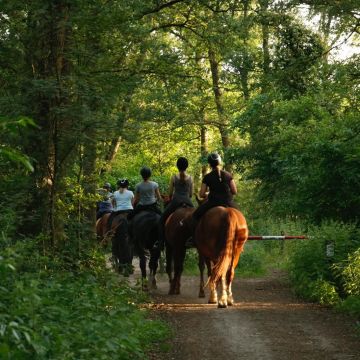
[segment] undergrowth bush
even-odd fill
[[[342,309],[346,309],[347,305],[352,313],[360,314],[360,300],[358,302],[360,285],[360,257],[359,253],[360,241],[360,232],[356,225],[352,224],[346,224],[335,222],[327,222],[318,227],[314,227],[308,231],[312,238],[307,241],[297,243],[293,253],[290,259],[289,268],[290,279],[297,294],[302,297],[310,300],[330,305],[341,304]]]
[[[263,276],[266,272],[266,263],[264,259],[266,255],[264,246],[262,244],[251,242],[245,244],[244,250],[240,257],[238,265],[236,269],[236,276],[246,277],[255,276]]]
[[[146,359],[146,352],[158,339],[165,338],[168,330],[162,322],[149,318],[147,311],[138,306],[147,300],[144,294],[136,289],[130,288],[126,282],[121,282],[117,276],[96,265],[99,260],[102,265],[103,256],[93,253],[88,256],[91,267],[79,260],[78,272],[61,269],[60,259],[55,259],[55,263],[35,252],[34,240],[28,240],[24,245],[22,253],[19,249],[7,249],[0,260],[0,359],[72,359]],[[29,260],[29,248],[34,252],[31,256],[33,263]],[[45,267],[44,263],[51,264]]]
[[[184,274],[187,275],[195,275],[199,274],[198,259],[198,254],[196,249],[188,249],[186,252],[186,254],[184,262]]]

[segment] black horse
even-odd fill
[[[125,276],[129,276],[133,271],[132,263],[133,255],[133,248],[129,236],[127,214],[127,212],[117,212],[110,214],[105,214],[97,223],[97,233],[103,245],[106,245],[107,242],[111,240],[112,248],[112,264],[115,270],[116,271]]]
[[[138,256],[142,279],[142,287],[145,291],[147,288],[147,273],[146,269],[147,261],[149,257],[149,267],[150,271],[149,278],[149,282],[152,288],[157,289],[155,274],[156,276],[158,265],[158,261],[160,257],[160,249],[154,247],[155,242],[158,240],[158,226],[160,215],[152,211],[148,211],[144,210],[134,216],[130,229],[134,248],[134,253]]]
[[[115,230],[114,234],[112,238],[112,257],[115,269],[120,273],[127,276],[133,273],[133,268],[132,264],[133,256],[133,247],[130,240],[128,226],[127,213],[120,214],[115,215],[113,222],[115,222]]]

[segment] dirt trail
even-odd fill
[[[283,360],[296,359],[322,360],[335,359],[339,360],[360,359],[360,336],[355,334],[352,320],[321,306],[301,302],[293,297],[282,274],[275,272],[270,276],[259,279],[235,279],[233,289],[236,305],[225,309],[219,309],[214,305],[207,304],[207,298],[201,299],[197,298],[199,281],[197,276],[183,277],[180,296],[167,296],[168,288],[167,276],[163,275],[158,276],[158,289],[152,292],[154,299],[153,311],[170,324],[174,331],[174,337],[170,342],[170,351],[166,354],[159,352],[150,355],[153,360],[213,360],[264,359]]]

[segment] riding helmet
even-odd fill
[[[117,185],[118,187],[125,188],[129,186],[129,181],[126,179],[121,179],[117,181]]]
[[[208,162],[211,167],[214,167],[220,164],[221,164],[221,158],[219,154],[215,152],[208,154]]]
[[[151,175],[151,169],[145,166],[141,168],[140,173],[142,177],[144,180],[148,179]]]
[[[104,190],[105,189],[107,189],[111,190],[111,184],[107,182],[103,185]]]
[[[185,171],[187,169],[188,165],[188,160],[184,157],[179,157],[177,161],[176,165],[179,171]]]

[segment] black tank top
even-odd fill
[[[217,201],[223,201],[228,202],[232,201],[233,197],[230,188],[230,181],[233,179],[231,173],[221,170],[219,173],[216,169],[205,175],[202,182],[207,185],[209,189],[209,193],[208,198],[210,202],[212,200]]]

